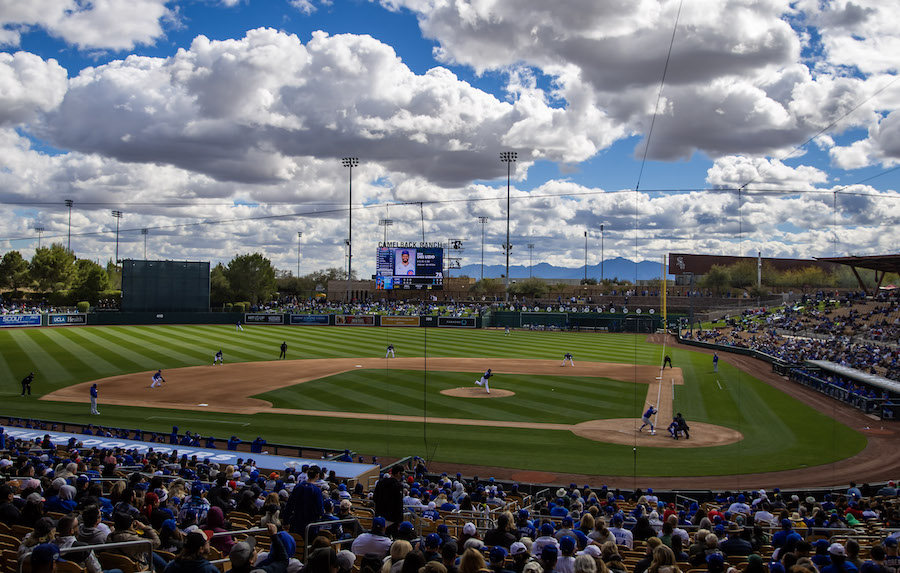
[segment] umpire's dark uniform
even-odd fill
[[[34,373],[32,372],[24,378],[21,383],[22,385],[22,396],[24,397],[26,395],[26,391],[29,396],[31,395],[31,384],[34,378]]]

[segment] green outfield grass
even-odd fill
[[[263,414],[249,416],[207,412],[170,411],[156,408],[103,406],[101,393],[101,418],[88,416],[88,405],[20,399],[20,379],[33,369],[36,374],[33,392],[37,396],[68,385],[113,375],[212,363],[214,351],[222,349],[227,362],[277,359],[280,342],[287,341],[289,359],[383,356],[388,342],[396,347],[398,356],[490,357],[561,360],[564,352],[573,352],[577,363],[593,361],[660,365],[664,351],[638,335],[514,331],[510,337],[499,331],[407,328],[245,326],[245,333],[236,333],[233,326],[116,326],[0,330],[0,391],[5,415],[165,431],[173,426],[225,438],[233,434],[248,440],[262,434],[269,442],[351,449],[378,456],[420,455],[439,461],[575,473],[626,475],[716,475],[757,472],[819,465],[851,456],[866,446],[864,436],[732,367],[722,353],[719,374],[713,374],[709,355],[672,347],[666,351],[683,371],[686,384],[676,388],[675,405],[690,420],[738,429],[746,438],[735,445],[696,449],[634,448],[590,441],[566,431],[441,425]],[[496,376],[492,387],[511,385],[517,396],[502,400],[447,398],[439,390],[473,383],[479,372],[368,371],[335,376],[260,396],[280,407],[402,414],[568,424],[593,419],[638,416],[644,405],[646,386],[598,378],[551,376]]]

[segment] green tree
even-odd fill
[[[510,293],[521,296],[527,296],[533,299],[540,298],[546,295],[549,290],[549,286],[545,282],[538,278],[529,278],[518,282],[510,286]]]
[[[38,290],[44,292],[65,290],[69,288],[75,276],[75,255],[59,243],[54,243],[49,247],[41,247],[36,250],[32,258],[30,266],[30,276],[37,286]]]
[[[710,289],[716,294],[720,294],[729,286],[731,278],[728,269],[722,265],[713,265],[699,282],[699,287]]]
[[[485,278],[477,281],[470,287],[470,291],[474,294],[491,295],[495,295],[503,292],[504,284],[500,279],[494,278]]]
[[[580,284],[583,285],[597,285],[598,283],[597,279],[592,277],[590,277],[585,279],[581,279]]]
[[[75,263],[75,275],[72,290],[74,296],[77,300],[86,301],[97,305],[102,293],[110,288],[109,280],[109,276],[105,269],[95,262],[88,259],[78,259]]]
[[[121,290],[122,286],[122,272],[120,267],[111,259],[109,259],[106,266],[106,270],[110,286],[116,290]]]
[[[253,304],[270,300],[274,297],[276,291],[275,270],[270,261],[259,253],[237,255],[229,262],[224,272],[235,298],[249,301]]]
[[[225,268],[222,263],[218,263],[210,272],[210,302],[211,306],[216,307],[232,301],[232,293],[231,288],[225,274]]]
[[[13,291],[13,296],[17,296],[19,289],[30,284],[31,280],[29,272],[29,263],[21,255],[18,251],[11,251],[4,254],[0,263],[0,288],[11,288]]]

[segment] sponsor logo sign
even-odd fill
[[[256,313],[245,313],[245,324],[284,324],[284,315],[280,314]]]
[[[476,328],[476,324],[477,322],[475,317],[438,317],[438,327],[461,328]]]
[[[418,327],[420,323],[420,318],[417,316],[382,316],[380,322],[381,326],[415,327]]]
[[[0,327],[26,327],[41,326],[41,314],[6,314],[4,315],[0,315]]]
[[[375,315],[335,315],[335,325],[375,326]]]
[[[52,326],[83,325],[87,324],[87,315],[82,313],[77,314],[52,314],[48,315],[48,325]]]
[[[329,325],[329,315],[312,315],[302,314],[300,315],[290,315],[290,325]]]

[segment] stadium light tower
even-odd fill
[[[111,211],[112,216],[116,219],[116,242],[115,257],[114,262],[117,267],[118,265],[118,254],[119,232],[119,222],[123,215],[122,211],[116,210]]]
[[[533,265],[533,258],[532,260],[533,255],[534,243],[529,243],[528,242],[527,247],[529,250],[529,278],[533,278],[533,271],[532,273]]]
[[[302,232],[297,231],[299,232],[297,233],[298,239],[297,260],[297,275],[296,275],[299,279],[300,275],[300,240],[302,237]]]
[[[65,205],[68,209],[68,222],[67,245],[67,250],[71,251],[71,217],[73,204],[73,200],[69,199],[65,199]]]
[[[351,302],[352,266],[352,171],[353,167],[358,166],[359,160],[355,157],[343,157],[342,162],[343,166],[349,168],[349,190],[348,213],[348,238],[347,242],[348,252],[348,268],[347,291],[347,303]]]
[[[588,233],[586,229],[584,232],[585,241],[584,252],[584,279],[585,285],[587,282],[587,253]]]
[[[42,226],[39,225],[34,227],[34,231],[38,234],[39,243],[38,244],[38,249],[42,248],[41,247],[41,240],[42,234],[45,230],[46,229]]]
[[[378,221],[378,225],[383,227],[384,229],[383,239],[383,243],[387,243],[387,228],[393,225],[393,220],[389,219],[381,219]]]
[[[479,216],[478,219],[481,224],[482,228],[482,237],[481,260],[481,280],[485,279],[484,278],[483,270],[484,268],[484,228],[486,223],[488,222],[489,218],[485,216]]]
[[[141,234],[143,237],[143,259],[147,261],[147,242],[148,228],[142,228],[141,230]]]
[[[600,224],[601,240],[601,277],[600,282],[602,285],[604,278],[604,224]]]
[[[517,160],[517,152],[512,151],[500,152],[501,161],[507,164],[507,221],[506,242],[504,246],[506,253],[505,295],[505,301],[508,302],[509,298],[509,256],[512,246],[510,243],[510,184],[511,164]]]

